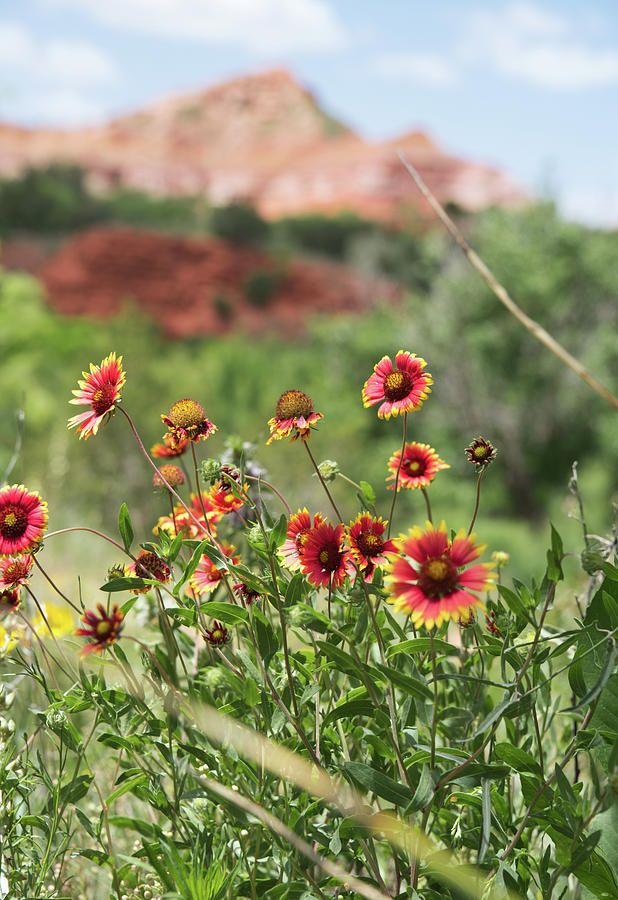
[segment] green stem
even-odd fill
[[[399,477],[403,461],[404,452],[405,452],[407,424],[407,412],[403,412],[403,436],[399,462],[393,487],[394,494],[389,515],[389,521],[387,533],[387,540],[390,536],[393,516],[398,493]]]
[[[481,481],[487,466],[483,466],[479,474],[477,482],[476,491],[476,495],[474,511],[470,525],[468,529],[467,536],[471,534],[477,515],[479,507],[480,497],[480,489]]]
[[[422,487],[421,490],[423,494],[425,500],[427,516],[428,521],[433,524],[432,512],[428,495],[425,487]]]
[[[432,770],[435,768],[436,734],[437,730],[438,708],[438,687],[437,674],[436,655],[434,641],[434,629],[432,628],[430,632],[432,669],[433,677],[434,699],[434,706],[431,731],[431,759],[430,766]]]
[[[314,458],[312,454],[307,441],[303,440],[303,443],[319,479],[322,485],[334,511],[337,517],[339,522],[344,522],[343,518],[337,507],[333,498]]]

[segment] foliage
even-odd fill
[[[211,232],[217,236],[234,244],[260,244],[266,239],[269,229],[268,223],[263,219],[252,204],[242,201],[235,201],[226,205],[214,207],[210,217],[209,227]]]
[[[187,480],[179,496],[161,495],[150,523],[138,523],[123,502],[117,517],[117,534],[88,533],[115,547],[115,569],[109,576],[100,561],[93,565],[99,591],[66,587],[60,600],[82,613],[103,602],[97,614],[103,624],[117,602],[125,618],[119,639],[102,628],[91,631],[101,655],[77,656],[76,639],[52,640],[43,626],[29,625],[51,584],[37,572],[14,619],[13,648],[4,651],[4,680],[22,699],[0,690],[1,855],[8,899],[24,896],[132,896],[211,900],[270,897],[293,900],[339,897],[345,888],[367,898],[523,898],[564,896],[574,885],[607,900],[618,893],[616,842],[618,577],[615,539],[589,535],[576,479],[571,482],[582,511],[583,535],[568,552],[552,525],[542,578],[504,580],[503,557],[497,585],[471,586],[448,622],[431,629],[419,604],[415,621],[392,610],[400,588],[387,577],[411,550],[401,540],[366,568],[339,513],[340,493],[383,533],[399,494],[393,493],[389,513],[365,479],[355,484],[330,460],[319,469],[324,501],[310,510],[342,526],[339,549],[311,557],[311,547],[328,532],[320,521],[295,540],[290,506],[264,477],[255,448],[233,438],[221,458],[202,460],[197,437],[185,457]],[[462,568],[481,552],[448,501],[442,504],[429,486],[436,522],[444,513],[453,531],[443,553],[417,543],[418,584],[428,603],[442,605],[455,589],[448,565],[459,556]],[[115,478],[125,492],[120,459],[134,456],[120,433],[134,440],[128,388],[138,378],[129,363],[127,386],[107,407],[108,421],[91,442],[114,454]],[[296,418],[291,426],[297,444],[280,443],[287,459],[297,452],[311,471],[316,438],[331,431],[327,405],[314,433]],[[580,549],[586,551],[578,614],[562,584]],[[46,573],[59,536],[49,533],[36,551],[36,566]],[[141,549],[158,562],[156,577],[125,567]],[[498,462],[477,465],[477,494]],[[398,433],[398,420],[377,422],[373,408],[362,413],[384,430]],[[89,441],[75,444],[93,467]],[[49,417],[60,416],[57,397],[50,396]],[[315,580],[315,566],[327,567],[327,582]],[[410,407],[407,415],[422,420],[428,411]]]
[[[269,270],[254,270],[247,278],[244,287],[245,294],[250,303],[254,306],[260,308],[268,306],[272,299],[277,287],[279,281],[279,277],[277,273]]]

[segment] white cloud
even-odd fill
[[[0,22],[0,114],[3,119],[24,124],[45,124],[59,126],[70,126],[101,121],[103,111],[83,90],[112,84],[118,80],[118,72],[112,60],[92,44],[77,40],[38,38],[22,26],[11,22]]]
[[[450,86],[458,81],[458,74],[454,66],[446,59],[437,54],[429,53],[393,53],[380,55],[374,62],[373,67],[377,74],[387,79],[439,86]]]
[[[471,16],[466,37],[460,49],[460,58],[465,61],[491,67],[495,71],[514,79],[554,89],[583,89],[618,82],[618,49],[594,46],[586,42],[584,37],[576,33],[575,23],[562,16],[551,14],[530,3],[514,2],[499,10],[478,11]]]
[[[266,54],[307,50],[334,50],[344,45],[346,38],[344,27],[326,0],[41,0],[48,5],[59,7],[72,7],[88,14],[100,23],[143,34],[156,34],[164,37],[203,42],[237,44],[251,50]]]

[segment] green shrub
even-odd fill
[[[268,224],[250,203],[242,201],[236,201],[224,206],[213,208],[210,219],[210,229],[212,233],[226,241],[237,244],[258,244],[267,238],[269,230]]]
[[[245,294],[248,300],[253,306],[260,307],[265,307],[272,301],[279,279],[276,273],[266,270],[256,270],[249,275],[245,283],[244,288]]]

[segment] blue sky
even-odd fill
[[[596,224],[618,225],[618,1],[609,0],[434,0],[433,4],[407,0],[123,0],[0,0],[0,119],[31,125],[78,125],[104,120],[170,93],[200,88],[229,77],[278,65],[288,66],[327,110],[370,139],[382,140],[416,128],[426,129],[439,144],[452,154],[496,165],[534,193],[555,196],[566,215]]]

